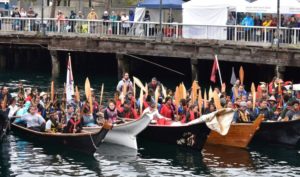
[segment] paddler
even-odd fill
[[[196,119],[196,118],[200,117],[200,114],[198,110],[198,106],[196,105],[190,105],[188,110],[185,115],[184,119],[181,120],[182,123],[187,123],[191,121]]]
[[[105,109],[104,114],[104,119],[110,122],[115,123],[117,121],[118,115],[118,111],[116,107],[116,104],[114,100],[110,100],[108,104],[108,107]]]
[[[126,100],[123,105],[118,115],[120,116],[118,117],[127,118],[134,119],[138,119],[139,117],[135,109],[133,107],[132,109],[131,102],[128,100]]]
[[[31,105],[29,109],[29,113],[28,113],[24,115],[20,118],[21,121],[25,121],[26,123],[27,128],[31,129],[32,130],[41,132],[44,131],[45,125],[45,120],[42,116],[37,113],[37,107]]]
[[[82,129],[82,119],[81,119],[79,114],[75,113],[70,119],[68,122],[66,128],[65,126],[63,132],[66,133],[80,133]]]
[[[162,85],[160,81],[158,81],[156,77],[154,77],[150,80],[152,81],[147,84],[149,90],[150,89],[151,89],[155,92],[156,89],[159,89],[160,95],[163,96],[162,91]]]
[[[247,107],[247,103],[243,101],[242,100],[239,104],[239,106],[238,110],[234,113],[233,122],[236,123],[250,122],[250,114],[246,111]]]
[[[46,122],[45,131],[46,132],[51,133],[55,133],[61,131],[61,126],[59,124],[58,120],[58,116],[57,112],[53,110],[53,111],[50,112],[50,116],[48,121]]]
[[[291,109],[288,111],[287,111],[286,115],[285,115],[288,120],[295,120],[300,118],[300,112],[299,101],[294,100],[296,101],[291,102]]]
[[[9,119],[8,117],[9,111],[11,109],[7,108],[7,106],[6,101],[4,100],[0,100],[0,131],[4,130],[3,131],[5,132],[7,128],[7,126]]]
[[[121,93],[123,90],[123,86],[125,85],[128,87],[126,88],[127,92],[129,91],[133,91],[133,85],[129,77],[129,74],[127,72],[123,74],[123,78],[120,80],[117,86],[116,90]]]
[[[90,111],[90,107],[88,102],[86,102],[83,106],[82,110],[83,126],[91,127],[96,126],[96,121],[93,116],[93,115]]]
[[[175,110],[176,110],[174,105],[172,103],[172,98],[170,97],[166,97],[165,102],[162,107],[160,111],[160,114],[165,117],[169,118],[173,120],[175,120],[175,113],[176,115]]]

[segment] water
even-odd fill
[[[150,142],[145,140],[138,140],[139,149],[135,150],[115,145],[105,144],[101,145],[93,157],[87,156],[70,151],[61,151],[59,147],[55,149],[39,144],[34,144],[16,136],[12,132],[4,141],[0,146],[0,176],[26,176],[30,177],[41,176],[141,176],[300,176],[300,149],[270,145],[252,145],[248,150],[218,146],[209,146],[204,148],[202,152],[184,149],[176,146]],[[4,73],[0,73],[0,85],[7,84],[13,92],[19,80],[23,80],[25,86],[33,87],[38,86],[41,90],[48,91],[51,79],[50,75],[43,73],[19,72],[8,72]],[[101,76],[96,73],[86,75],[81,72],[74,76],[83,96],[84,93],[83,88],[85,77],[89,77],[93,88],[96,88],[95,93],[99,92],[99,88],[102,82],[105,83],[105,100],[112,96],[117,80],[117,76]],[[59,78],[55,80],[57,90],[62,91],[62,86],[65,79],[64,73]],[[168,81],[167,85],[174,86],[177,81]]]

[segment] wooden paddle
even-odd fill
[[[79,104],[80,100],[80,94],[78,88],[78,86],[76,86],[75,91],[75,98],[77,103]]]
[[[235,101],[238,97],[238,90],[237,86],[234,86],[234,95]]]
[[[187,99],[187,93],[186,88],[183,82],[182,84],[182,97],[183,99]]]
[[[90,108],[90,112],[92,115],[93,111],[93,107],[92,98],[91,89],[90,82],[88,78],[86,78],[85,85],[85,90],[86,98],[89,103]]]
[[[165,87],[162,85],[161,84],[162,89],[162,93],[164,98],[168,97],[167,96],[167,93]]]
[[[137,78],[133,76],[133,79],[134,83],[144,91],[146,92],[146,88],[144,87],[147,87],[143,85],[141,81]]]
[[[199,112],[201,116],[202,114],[202,110],[203,102],[201,88],[199,88],[198,98],[198,102]]]
[[[195,104],[197,98],[197,94],[198,86],[197,81],[194,81],[192,84],[191,94],[191,98],[192,104]]]
[[[121,103],[122,105],[125,101],[125,99],[127,92],[127,88],[128,84],[126,83],[125,82],[122,89],[121,98]]]
[[[145,91],[146,97],[148,94],[148,86],[146,82],[145,84]]]
[[[103,98],[104,87],[104,83],[102,83],[100,95],[99,109],[100,109],[102,104]]]
[[[215,90],[213,93],[214,102],[217,110],[219,110],[223,108],[221,105],[220,97],[219,96],[217,92]]]
[[[254,111],[256,104],[256,92],[255,85],[256,84],[252,83],[251,88],[252,98],[253,96],[252,100],[253,98],[252,102],[253,100],[253,111]]]
[[[54,81],[51,81],[51,92],[50,99],[53,104],[54,101]]]
[[[180,100],[179,86],[177,86],[175,90],[174,98],[175,102],[175,104],[178,108]]]
[[[141,88],[140,93],[140,99],[139,97],[140,103],[140,115],[142,115],[143,111],[143,103],[144,99],[143,95],[143,91]]]
[[[239,75],[241,83],[242,86],[244,83],[244,70],[242,66],[241,66],[239,71]]]
[[[222,93],[226,93],[226,83],[222,83],[221,92]]]
[[[207,103],[207,93],[205,88],[204,93],[204,107],[206,107]]]

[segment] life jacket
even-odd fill
[[[108,114],[108,119],[111,119],[114,123],[116,121],[118,114],[118,112],[116,108],[113,110],[113,111],[108,108],[106,108],[107,116]]]
[[[122,118],[123,117],[124,118],[137,119],[138,118],[136,113],[134,109],[132,107],[129,111],[125,112],[123,108]]]

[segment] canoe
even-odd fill
[[[109,124],[106,124],[100,129],[96,132],[88,132],[82,131],[82,133],[52,133],[40,132],[28,129],[28,128],[12,123],[11,125],[13,132],[20,136],[39,143],[51,145],[57,145],[63,147],[69,148],[79,152],[92,155],[95,152],[102,142],[110,128],[111,128]]]
[[[242,148],[246,148],[259,128],[263,119],[263,115],[261,115],[252,123],[236,123],[231,125],[227,135],[223,136],[218,133],[214,131],[211,131],[209,135],[206,143],[209,144],[216,144],[229,146]]]
[[[176,125],[154,125],[150,124],[144,131],[143,130],[139,136],[139,137],[154,141],[171,144],[194,149],[202,150],[207,138],[208,133],[209,135],[210,129],[206,126],[205,122],[198,121],[197,119],[195,120],[190,122],[186,124]]]
[[[290,120],[292,121],[282,122],[263,122],[260,126],[260,128],[255,135],[253,141],[257,143],[261,142],[265,143],[266,142],[277,144],[282,144],[291,146],[295,146],[299,145],[300,141],[300,120]]]
[[[122,119],[125,120],[125,123],[113,125],[113,127],[111,131],[109,131],[104,140],[104,142],[120,145],[135,149],[138,149],[137,142],[136,138],[138,134],[146,128],[150,122],[152,117],[151,114],[143,114],[141,118],[134,120],[136,119]],[[94,132],[98,130],[99,130],[99,128],[87,127],[82,128],[86,131],[90,132]]]

